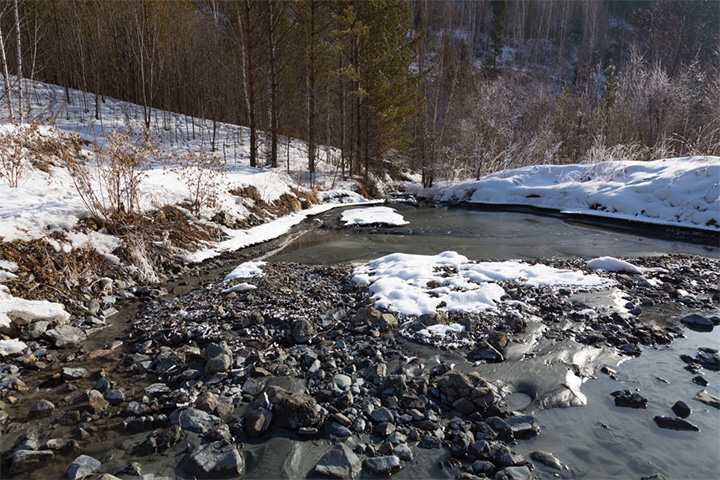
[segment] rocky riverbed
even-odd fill
[[[473,314],[439,313],[405,317],[375,308],[368,289],[352,282],[352,267],[270,263],[261,266],[262,275],[222,282],[221,266],[195,285],[178,285],[177,293],[148,289],[109,293],[136,298],[116,306],[122,313],[108,319],[109,326],[86,337],[88,316],[72,318],[68,326],[46,325],[52,330],[74,334],[65,343],[46,333],[28,341],[33,353],[6,359],[0,370],[3,433],[0,445],[3,478],[216,478],[221,477],[278,478],[332,477],[485,478],[519,479],[568,472],[563,460],[546,451],[534,451],[525,456],[516,453],[518,443],[543,434],[531,410],[586,404],[580,384],[594,375],[614,375],[614,366],[651,348],[669,344],[688,328],[710,331],[718,325],[720,265],[719,261],[691,256],[673,255],[630,260],[645,269],[643,273],[599,273],[615,281],[615,286],[592,292],[504,283],[506,293],[497,310]],[[684,359],[700,391],[720,362],[717,350],[707,347]],[[659,428],[692,429],[693,417],[679,404],[675,415],[654,419]],[[614,396],[617,408],[642,408],[647,400],[640,393],[621,390]],[[542,260],[547,266],[591,272],[583,260]],[[677,305],[681,317],[647,316],[658,305]],[[705,391],[685,400],[719,408],[718,400]],[[463,325],[463,330],[436,328],[443,335],[427,335],[436,325]],[[529,405],[513,405],[516,394],[527,395]]]

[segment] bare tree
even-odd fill
[[[20,26],[19,7],[18,0],[14,0],[14,13],[16,34],[17,66],[18,96],[18,104],[19,120],[21,124],[24,118],[23,113],[23,87],[22,64],[21,35]]]

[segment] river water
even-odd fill
[[[600,373],[582,385],[581,390],[587,397],[587,405],[581,407],[541,409],[526,394],[515,392],[506,398],[515,410],[534,415],[543,430],[537,438],[519,441],[513,448],[526,456],[534,450],[553,452],[569,469],[561,471],[538,465],[534,473],[538,478],[638,478],[660,472],[671,478],[705,479],[720,478],[720,411],[693,400],[692,395],[702,388],[693,383],[679,356],[683,353],[694,357],[698,347],[720,348],[720,334],[687,331],[687,336],[666,347],[644,350],[641,356],[618,364],[606,356],[588,360],[587,366],[594,367],[607,363],[617,370],[616,380]],[[397,252],[431,255],[451,249],[475,260],[525,259],[613,256],[618,257],[638,257],[679,253],[715,258],[720,256],[718,245],[700,245],[645,236],[638,233],[620,232],[572,222],[562,218],[524,213],[407,207],[399,206],[398,210],[410,224],[398,228],[307,229],[307,225],[298,230],[269,260],[275,262],[321,263],[359,263]],[[460,369],[476,369],[489,380],[505,384],[523,384],[536,391],[551,387],[559,373],[551,369],[562,357],[583,355],[583,349],[578,344],[551,346],[533,362],[509,360],[500,364],[475,366],[449,351],[446,356],[456,361]],[[694,410],[688,420],[700,427],[700,432],[684,432],[659,429],[652,420],[655,415],[674,416],[670,408],[677,400],[682,400]],[[436,468],[437,452],[421,451],[416,459],[395,477],[416,479],[417,475],[443,477],[450,473]],[[637,390],[649,400],[647,409],[616,408],[610,393],[623,389]],[[640,320],[665,324],[677,322],[689,310],[666,306],[644,310]],[[705,377],[710,383],[706,390],[714,396],[720,395],[720,374],[705,370]],[[335,222],[341,213],[337,209],[313,221],[319,224]]]

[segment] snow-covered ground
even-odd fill
[[[583,214],[662,225],[683,227],[720,232],[720,157],[707,156],[666,159],[646,162],[628,161],[601,162],[596,164],[554,165],[533,166],[498,172],[478,180],[426,190],[421,194],[446,202],[465,202],[481,204],[524,205],[556,210],[568,213]]]

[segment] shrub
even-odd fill
[[[217,201],[218,189],[225,175],[225,166],[217,156],[207,154],[204,150],[199,153],[188,153],[174,159],[177,167],[177,174],[188,189],[192,213],[197,215],[203,206],[214,207]]]
[[[16,188],[20,185],[20,180],[24,177],[31,165],[31,162],[35,155],[31,145],[37,136],[38,124],[34,122],[31,124],[18,126],[0,133],[0,178],[6,179],[11,188]]]

